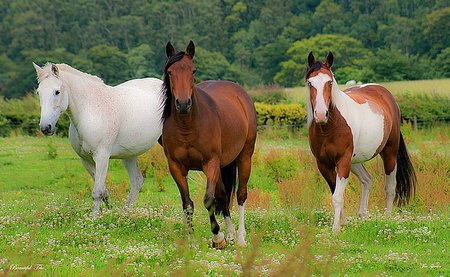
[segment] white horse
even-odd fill
[[[102,200],[108,206],[108,194],[105,183],[110,158],[121,159],[129,175],[131,186],[131,190],[126,203],[126,208],[134,203],[144,181],[143,177],[137,163],[137,156],[143,153],[153,146],[161,135],[162,129],[161,119],[162,109],[161,87],[162,81],[156,78],[134,79],[113,87],[107,85],[99,78],[77,70],[65,64],[48,64],[42,68],[33,63],[37,73],[39,85],[37,91],[40,98],[41,111],[40,128],[45,135],[52,135],[55,131],[55,126],[62,112],[67,110],[70,118],[69,136],[72,147],[80,157],[83,165],[94,180],[94,186],[92,194],[94,205],[93,211],[94,215],[98,214]]]

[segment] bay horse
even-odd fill
[[[69,137],[71,145],[80,158],[83,165],[95,182],[92,194],[94,205],[93,212],[94,216],[98,214],[102,200],[108,206],[108,194],[105,183],[108,167],[109,159],[121,159],[128,173],[131,185],[131,189],[126,204],[126,208],[134,203],[144,181],[143,177],[137,163],[137,156],[145,152],[153,146],[162,133],[161,114],[162,97],[161,92],[162,79],[148,78],[131,80],[113,87],[105,84],[100,78],[80,71],[65,64],[48,64],[42,68],[33,63],[37,73],[39,86],[36,91],[40,99],[41,111],[40,128],[43,134],[52,136],[61,113],[67,110],[70,118]]]
[[[247,197],[247,183],[250,177],[251,165],[251,158],[253,154],[257,130],[257,124],[255,107],[250,97],[242,87],[232,82],[226,81],[206,81],[195,85],[195,75],[196,69],[193,62],[195,51],[195,45],[191,40],[185,51],[176,52],[169,40],[166,46],[167,61],[164,69],[163,92],[165,99],[163,106],[163,118],[162,143],[172,177],[176,183],[181,194],[183,211],[187,220],[189,231],[192,232],[192,219],[194,204],[190,197],[187,179],[189,170],[196,170],[203,171],[207,177],[204,204],[209,213],[211,226],[213,247],[220,249],[226,247],[226,240],[215,218],[215,214],[220,214],[224,216],[227,227],[227,239],[232,241],[235,237],[235,231],[230,216],[229,209],[236,182],[236,168],[239,181],[237,192],[237,202],[239,206],[239,223],[237,245],[245,245],[244,209]]]
[[[380,155],[383,161],[385,176],[386,214],[391,215],[394,201],[400,206],[408,203],[415,190],[416,182],[415,173],[400,130],[401,117],[399,108],[392,94],[385,88],[377,84],[368,84],[352,87],[341,91],[331,70],[334,58],[332,51],[327,55],[325,63],[316,60],[311,51],[308,57],[308,66],[306,76],[307,91],[309,96],[308,102],[307,119],[310,149],[315,157],[319,171],[327,182],[332,192],[332,203],[334,210],[334,220],[332,230],[335,234],[340,231],[340,224],[346,224],[343,205],[344,201],[344,193],[350,171],[357,176],[362,186],[361,201],[358,213],[362,218],[366,216],[370,190],[372,183],[372,177],[362,163]]]

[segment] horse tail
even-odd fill
[[[229,164],[221,169],[221,176],[222,182],[224,186],[225,192],[225,201],[218,201],[215,210],[216,215],[222,214],[222,215],[226,216],[229,211],[232,201],[232,197],[235,190],[236,185],[237,173],[237,164],[235,160]]]
[[[417,181],[415,172],[409,155],[407,151],[406,146],[402,135],[400,132],[400,141],[399,148],[397,154],[397,162],[396,183],[397,181],[396,190],[396,195],[395,200],[398,206],[402,206],[409,203],[410,199],[413,195],[415,190]]]

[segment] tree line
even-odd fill
[[[0,98],[20,98],[36,87],[36,77],[31,62],[42,65],[47,62],[66,63],[83,71],[99,76],[108,84],[114,85],[133,78],[150,77],[160,77],[165,60],[164,47],[169,39],[178,50],[183,50],[190,39],[196,43],[196,51],[197,80],[213,79],[232,80],[249,87],[261,84],[277,83],[283,86],[302,85],[307,54],[312,51],[323,60],[328,51],[333,51],[336,58],[334,69],[337,80],[343,82],[352,79],[365,82],[424,79],[450,77],[450,0],[303,0],[114,0],[1,0],[0,8]]]

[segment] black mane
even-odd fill
[[[324,65],[325,64],[319,61],[316,61],[312,66],[307,68],[306,72],[305,79],[309,79],[308,78],[312,72],[313,73],[314,71],[321,70],[319,69],[323,66],[327,67]]]
[[[162,93],[164,98],[162,106],[163,109],[162,118],[163,121],[170,116],[171,112],[172,103],[172,97],[170,79],[167,73],[168,68],[174,64],[174,63],[179,61],[184,57],[185,53],[186,52],[180,51],[168,59],[164,68],[164,75],[163,80]]]

